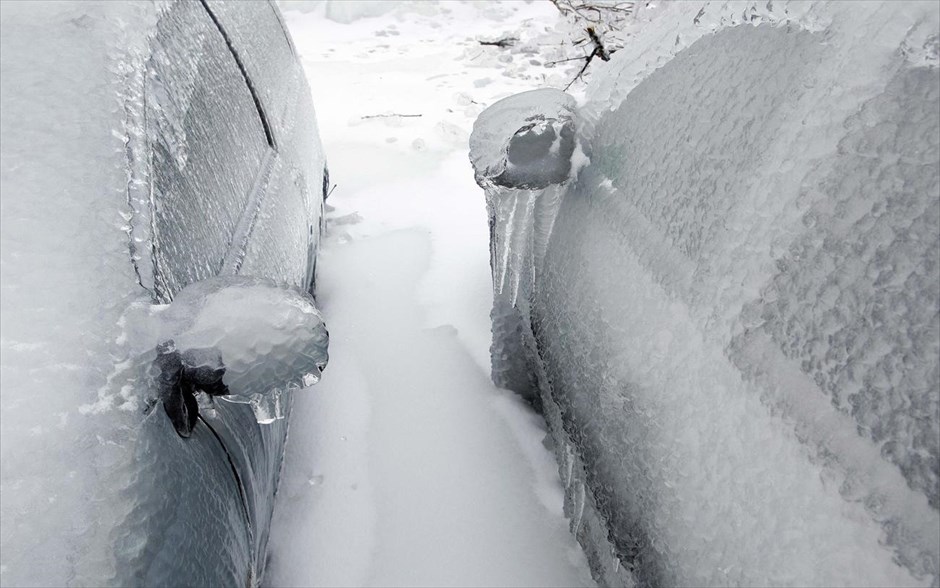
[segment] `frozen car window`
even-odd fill
[[[309,195],[303,175],[293,169],[288,169],[284,158],[276,162],[272,180],[267,188],[270,193],[261,203],[251,236],[247,244],[240,272],[246,275],[265,275],[284,283],[288,283],[305,289],[311,287],[312,269],[318,235],[310,231],[318,226],[307,222],[308,215],[307,210]],[[276,194],[277,198],[269,197]]]
[[[181,2],[173,5],[159,21],[153,41],[146,82],[146,118],[152,149],[150,166],[153,212],[154,295],[158,300],[167,301],[185,285],[218,274],[269,147],[262,118],[248,85],[226,40],[203,5],[195,2]]]
[[[260,7],[257,3],[231,2],[225,3],[214,0],[207,0],[206,5],[237,48],[238,56],[257,93],[264,113],[276,128],[281,128],[290,109],[291,101],[284,98],[291,95],[295,74],[292,68],[282,66],[294,62],[293,51],[275,9],[268,3]],[[259,13],[269,13],[270,17],[259,18]],[[275,131],[273,139],[276,144],[280,136]]]
[[[223,2],[206,0],[206,4],[236,48],[238,58],[252,83],[264,115],[270,123],[274,142],[278,155],[264,184],[264,195],[258,206],[242,256],[233,256],[230,271],[251,275],[263,275],[304,288],[312,287],[316,245],[319,240],[319,224],[310,220],[319,218],[322,201],[317,193],[321,168],[310,165],[320,157],[317,147],[308,139],[317,135],[315,116],[297,116],[307,109],[300,104],[307,92],[305,80],[277,12],[270,3]]]

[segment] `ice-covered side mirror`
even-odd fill
[[[493,278],[492,345],[491,349],[492,377],[498,386],[516,391],[538,407],[540,396],[525,357],[536,346],[531,338],[529,306],[532,295],[531,285],[535,284],[562,201],[577,173],[589,161],[580,142],[575,100],[564,92],[552,89],[540,89],[514,95],[497,102],[482,112],[475,123],[470,140],[470,157],[476,181],[485,191],[490,233],[490,264]]]
[[[485,110],[476,120],[470,142],[470,158],[474,168],[477,183],[485,189],[496,187],[531,190],[565,182],[571,175],[577,142],[574,116],[575,100],[560,90],[540,89],[513,95],[497,102]]]
[[[152,386],[179,435],[187,438],[198,421],[200,394],[205,402],[217,397],[224,401],[251,405],[258,423],[268,423],[283,417],[282,394],[317,383],[328,362],[328,332],[312,298],[298,289],[257,278],[225,277],[205,280],[185,287],[170,304],[158,309],[155,314],[158,343],[155,358],[149,370]]]

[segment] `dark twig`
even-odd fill
[[[555,65],[561,63],[578,60],[586,59],[588,56],[577,56],[575,57],[547,62],[543,65],[548,66]]]
[[[485,41],[481,40],[477,42],[481,45],[488,46],[494,46],[504,48],[512,46],[519,39],[514,37],[507,37],[494,41]]]
[[[594,44],[594,48],[591,53],[583,58],[585,60],[584,64],[578,73],[564,89],[566,92],[576,80],[581,79],[594,57],[598,57],[604,61],[610,61],[610,55],[615,50],[608,50],[604,45],[593,27],[587,27],[587,33]]]
[[[386,118],[392,118],[396,117],[405,118],[409,118],[422,117],[422,114],[397,114],[393,113],[391,114],[382,114],[370,115],[362,116],[361,119]]]
[[[594,27],[588,27],[587,31],[592,41],[595,45],[594,53],[604,61],[610,61],[610,54],[595,31]]]
[[[565,86],[564,91],[568,90],[574,82],[581,78],[583,74],[586,70],[589,65],[595,54],[591,53],[585,60],[584,64],[575,77]]]
[[[635,3],[631,1],[609,2],[596,2],[596,0],[550,0],[564,17],[571,16],[577,19],[581,19],[594,24],[600,24],[611,19],[611,17],[625,17],[633,13]]]

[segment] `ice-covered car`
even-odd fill
[[[471,139],[471,159],[489,207],[494,294],[493,380],[528,397],[544,414],[554,438],[573,532],[584,546],[596,578],[604,585],[934,585],[940,582],[940,413],[940,83],[937,6],[923,3],[667,3],[656,9],[592,84],[585,105],[557,90],[538,90],[507,98],[480,114]]]
[[[0,527],[0,585],[170,585],[253,586],[263,575],[268,531],[286,435],[291,396],[283,390],[313,381],[325,362],[325,331],[311,300],[322,214],[325,165],[307,83],[277,9],[272,3],[203,1],[0,3],[0,157],[2,337]],[[193,345],[172,366],[158,354],[186,341]],[[311,345],[298,368],[291,339],[305,325],[299,337]],[[175,404],[155,387],[180,391],[180,381],[189,386]],[[213,402],[206,391],[231,401]]]

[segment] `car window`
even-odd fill
[[[203,4],[196,2],[177,2],[167,9],[156,26],[145,82],[146,123],[151,147],[150,160],[154,278],[154,297],[166,303],[184,285],[218,274],[270,148],[264,121],[244,75],[226,39]]]
[[[205,0],[206,5],[232,42],[239,60],[245,69],[247,77],[254,82],[254,89],[260,101],[264,114],[275,129],[273,140],[276,145],[278,138],[277,129],[282,128],[289,110],[298,71],[289,38],[274,7],[268,2],[224,2],[217,0]]]

